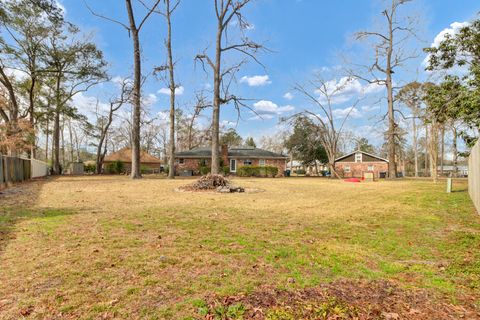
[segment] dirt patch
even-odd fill
[[[455,305],[445,299],[426,290],[409,290],[403,289],[391,281],[375,281],[371,282],[343,280],[302,290],[290,291],[274,289],[265,289],[248,295],[244,294],[222,297],[214,295],[206,297],[206,305],[198,311],[204,314],[206,319],[214,319],[223,313],[242,317],[246,319],[290,320],[297,319],[409,319],[413,320],[436,319],[480,319],[480,310],[476,310],[475,299],[466,297],[460,301],[464,305]]]

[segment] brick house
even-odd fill
[[[252,147],[229,147],[226,145],[222,145],[220,152],[221,164],[223,166],[228,166],[231,174],[235,174],[239,168],[246,165],[257,166],[274,166],[278,168],[279,175],[283,175],[286,168],[287,156],[258,148]],[[211,155],[211,147],[201,147],[190,150],[175,153],[175,172],[178,174],[185,171],[192,171],[192,173],[196,175],[200,173],[200,164],[210,167]]]
[[[352,177],[359,178],[364,177],[364,173],[368,172],[372,172],[374,174],[374,178],[380,178],[380,174],[382,173],[388,174],[388,160],[372,154],[358,150],[351,153],[338,158],[335,161],[335,169],[338,174],[343,177],[348,178]]]
[[[110,154],[105,157],[103,165],[103,169],[106,170],[109,165],[117,161],[123,162],[125,172],[131,172],[132,162],[132,150],[129,148],[123,148],[115,152]],[[160,159],[157,158],[142,150],[140,152],[140,165],[142,171],[158,173],[163,163]]]

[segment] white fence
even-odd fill
[[[31,159],[31,178],[45,177],[48,173],[48,166],[45,162],[33,159]]]
[[[480,213],[480,138],[472,149],[469,158],[469,171],[468,175],[469,189],[469,193],[472,200],[476,208],[478,213]]]

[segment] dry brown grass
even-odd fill
[[[223,295],[254,291],[261,286],[290,289],[308,287],[341,278],[360,279],[388,279],[410,286],[427,288],[454,298],[479,288],[478,250],[480,243],[480,223],[466,194],[464,181],[457,184],[457,190],[464,190],[450,195],[443,194],[443,185],[434,185],[426,181],[388,181],[356,184],[313,178],[267,179],[234,179],[233,182],[247,188],[264,188],[262,193],[239,194],[179,193],[174,189],[193,181],[184,179],[171,180],[150,178],[134,181],[122,176],[58,177],[46,182],[34,182],[21,187],[22,192],[0,196],[0,318],[15,319],[24,314],[36,318],[96,318],[100,317],[178,319],[197,316],[195,302],[212,293]]]

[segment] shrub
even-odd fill
[[[141,163],[140,168],[141,173],[151,173],[152,171],[153,170],[149,167],[145,165],[142,165]]]
[[[124,169],[124,163],[121,161],[116,161],[109,164],[108,163],[107,169],[107,173],[116,174],[118,174],[123,173]]]
[[[221,170],[222,170],[223,175],[226,176],[230,174],[230,168],[227,166],[222,166]]]
[[[299,170],[295,170],[296,175],[297,174],[302,174],[300,175],[306,174],[306,170],[302,169],[297,169]]]
[[[237,174],[238,176],[247,177],[274,177],[278,175],[278,168],[273,166],[242,166],[237,170]]]
[[[270,166],[265,167],[266,169],[266,175],[270,177],[276,177],[278,174],[278,167]]]
[[[206,175],[210,173],[211,172],[211,168],[206,166],[200,166],[199,170],[201,175],[204,176],[202,175]]]
[[[96,165],[94,164],[88,164],[84,166],[84,172],[89,173],[95,173],[96,171]]]

